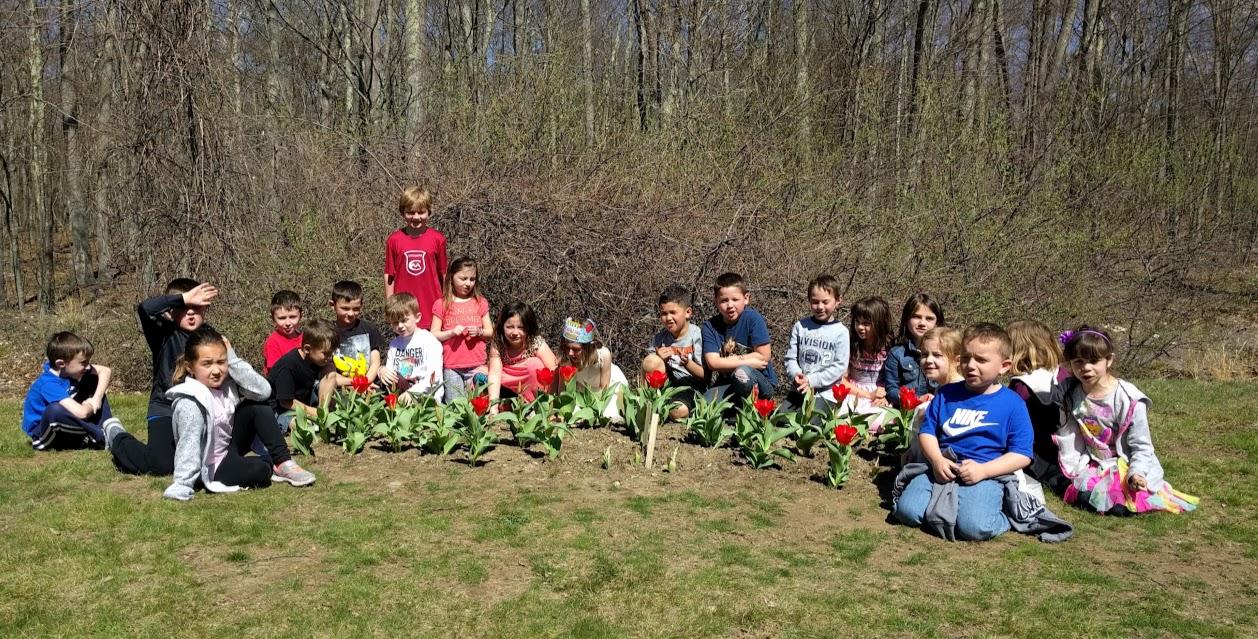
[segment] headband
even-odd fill
[[[1068,344],[1083,334],[1092,334],[1100,337],[1108,344],[1110,344],[1110,339],[1103,333],[1089,329],[1085,329],[1078,331],[1068,330],[1060,332],[1058,339],[1063,346]]]

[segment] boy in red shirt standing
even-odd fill
[[[409,187],[399,197],[399,211],[405,222],[405,226],[391,234],[386,241],[385,270],[385,299],[399,293],[410,293],[416,297],[420,311],[424,316],[419,318],[418,326],[427,329],[431,327],[432,318],[430,312],[435,301],[443,295],[441,286],[447,266],[446,237],[428,225],[434,198],[428,190],[418,187]]]

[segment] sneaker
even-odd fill
[[[121,422],[115,418],[111,418],[104,423],[104,428],[105,450],[112,451],[113,444],[118,436],[126,432]]]
[[[313,484],[316,480],[316,476],[301,467],[294,461],[290,459],[277,466],[274,466],[271,480],[274,482],[285,482],[296,487],[303,487]]]

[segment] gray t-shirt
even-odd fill
[[[672,333],[666,329],[662,330],[653,337],[651,345],[652,352],[662,346],[671,346],[679,352],[679,356],[672,357],[666,363],[670,378],[677,380],[696,377],[686,367],[685,361],[688,359],[702,366],[702,330],[693,323],[687,323],[686,329],[680,338],[674,337]]]

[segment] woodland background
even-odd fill
[[[816,273],[832,272],[847,284],[846,301],[881,293],[897,311],[905,295],[923,289],[942,297],[951,323],[1037,317],[1056,329],[1085,319],[1115,328],[1128,369],[1225,377],[1258,374],[1256,269],[1258,5],[1250,0],[274,0],[127,0],[0,0],[0,322],[0,367],[26,378],[35,375],[47,333],[65,327],[86,332],[130,386],[146,383],[148,357],[134,319],[133,304],[177,274],[213,281],[225,291],[211,317],[241,344],[262,344],[272,290],[294,288],[323,316],[331,282],[351,277],[367,284],[369,315],[380,317],[384,237],[397,225],[396,196],[407,184],[423,184],[439,193],[433,224],[450,238],[451,256],[476,256],[491,304],[526,299],[552,328],[567,314],[592,315],[627,369],[657,326],[653,299],[674,280],[697,289],[697,321],[710,311],[710,282],[723,270],[743,272],[779,341],[805,309],[803,284]]]

